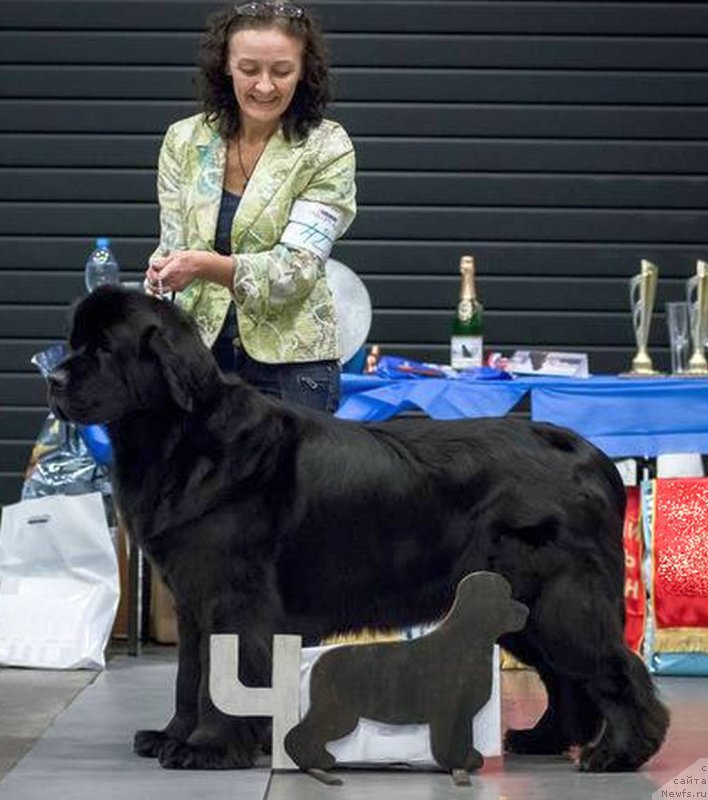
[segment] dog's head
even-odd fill
[[[201,342],[189,318],[173,305],[138,292],[115,287],[101,287],[78,304],[74,311],[69,338],[69,354],[49,376],[49,405],[58,417],[84,424],[111,422],[142,409],[189,412],[217,378],[218,372],[210,352]]]

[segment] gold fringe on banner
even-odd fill
[[[656,630],[654,640],[654,652],[708,652],[708,628],[669,628]]]

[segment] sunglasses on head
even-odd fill
[[[298,5],[282,3],[262,2],[255,1],[235,6],[234,11],[238,16],[251,17],[277,17],[293,19],[299,19],[303,17],[305,13],[304,9]]]

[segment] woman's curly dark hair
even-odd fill
[[[258,4],[258,15],[239,14],[236,7],[224,9],[209,16],[199,51],[197,85],[201,104],[207,119],[214,124],[223,140],[231,139],[239,130],[239,109],[233,89],[231,76],[226,74],[229,41],[234,32],[244,29],[264,29],[277,28],[303,42],[303,70],[292,100],[281,120],[285,139],[303,138],[322,121],[325,107],[330,99],[329,78],[325,43],[319,27],[307,11],[295,18],[273,13],[278,4],[264,2]]]

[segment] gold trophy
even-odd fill
[[[698,259],[696,267],[696,274],[687,281],[687,299],[689,310],[691,336],[693,344],[693,351],[688,363],[688,375],[701,376],[708,375],[708,363],[705,356],[705,343],[708,332],[708,262]]]
[[[632,360],[630,372],[623,374],[628,377],[643,377],[660,375],[653,368],[652,360],[648,353],[647,347],[652,314],[654,305],[658,278],[658,269],[653,263],[643,259],[641,263],[641,272],[630,280],[630,303],[632,314],[632,320],[638,351]]]

